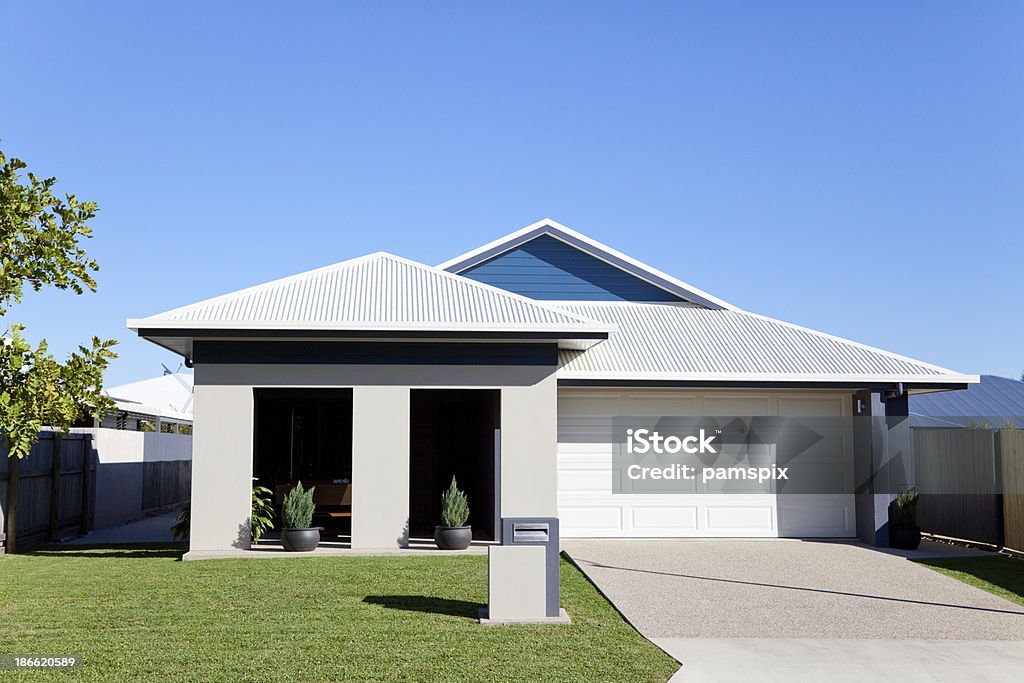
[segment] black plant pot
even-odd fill
[[[912,550],[916,549],[921,543],[921,532],[919,527],[910,527],[890,526],[890,546],[897,549]]]
[[[435,526],[435,532],[434,539],[439,549],[446,550],[461,550],[466,549],[470,545],[472,538],[472,531],[471,526],[453,527]]]
[[[284,528],[281,532],[281,543],[286,550],[296,552],[308,552],[316,549],[320,541],[320,532],[318,528]]]

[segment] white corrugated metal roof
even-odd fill
[[[192,420],[193,375],[184,373],[176,373],[111,387],[105,389],[106,395],[115,401],[120,410],[188,420]]]
[[[145,318],[128,320],[130,329],[150,328],[362,330],[499,331],[506,332],[607,332],[609,327],[543,303],[406,259],[380,252],[235,292]]]
[[[978,382],[977,375],[965,375],[834,336],[738,310],[715,310],[689,305],[621,303],[558,302],[560,309],[618,327],[609,339],[586,351],[560,350],[559,379],[735,381],[824,381],[945,382],[953,383]]]

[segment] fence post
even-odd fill
[[[1001,551],[1005,546],[1006,540],[1005,536],[1004,479],[1003,474],[1002,431],[998,429],[993,429],[993,457],[996,501],[995,520],[999,540],[998,547]]]
[[[92,457],[91,434],[83,434],[83,441],[81,501],[81,517],[80,532],[83,536],[88,532],[90,527],[89,520],[90,515],[92,490],[91,471],[93,459]]]
[[[9,454],[5,456],[10,458],[9,463],[7,493],[6,532],[6,553],[16,553],[16,527],[18,500],[20,458],[16,456],[11,458]]]
[[[1015,429],[1000,432],[1000,447],[1003,501],[1004,546],[1024,553],[1024,430]]]
[[[49,532],[49,540],[54,541],[58,539],[60,524],[60,505],[61,449],[62,441],[60,432],[52,432],[52,447],[51,452],[52,456],[51,477],[51,500]]]

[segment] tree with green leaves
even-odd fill
[[[92,338],[90,345],[83,345],[62,362],[50,355],[45,338],[34,347],[24,336],[25,327],[8,319],[9,307],[21,302],[27,288],[38,291],[47,286],[80,294],[97,289],[93,274],[99,270],[97,263],[88,257],[81,243],[92,236],[89,224],[98,208],[94,202],[80,201],[72,193],[61,197],[54,193],[55,178],[40,179],[29,171],[25,179],[21,175],[27,164],[0,151],[0,341],[0,450],[6,450],[11,460],[11,473],[16,473],[18,461],[28,455],[44,425],[66,432],[75,422],[87,416],[100,417],[114,406],[102,391],[102,374],[116,354],[111,350],[117,341]],[[8,486],[7,548],[13,551],[15,506],[10,504],[12,493],[16,500],[17,486]]]

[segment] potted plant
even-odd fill
[[[320,539],[320,529],[311,526],[314,509],[313,495],[315,486],[304,490],[300,480],[295,487],[284,496],[281,515],[282,524],[281,541],[284,548],[289,551],[302,552],[312,551],[318,546]]]
[[[917,548],[921,541],[921,532],[917,524],[916,509],[919,499],[919,493],[912,488],[898,494],[896,498],[890,505],[890,518],[889,522],[890,536],[890,546],[897,549],[913,550]]]
[[[258,544],[264,533],[273,527],[273,509],[272,502],[273,492],[265,487],[257,485],[252,488],[251,521],[250,525],[252,545]]]
[[[442,495],[442,509],[441,514],[442,524],[435,527],[435,541],[439,549],[448,550],[462,550],[468,547],[472,539],[472,527],[466,524],[469,516],[468,500],[466,494],[458,488],[454,475],[450,485]]]
[[[255,485],[252,490],[252,502],[250,523],[251,539],[253,545],[257,544],[264,533],[273,527],[273,510],[271,502],[272,492],[265,487]],[[188,541],[190,532],[191,520],[190,501],[185,501],[180,507],[174,524],[171,528],[172,535],[175,540]]]

